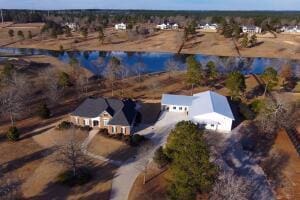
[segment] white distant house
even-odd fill
[[[186,113],[188,115],[188,119],[192,121],[197,124],[205,126],[206,129],[212,130],[220,132],[230,132],[231,130],[233,121],[235,120],[233,115],[228,101],[226,97],[214,92],[210,91],[198,93],[191,96],[179,95],[163,94],[161,102],[162,110],[170,112]]]
[[[168,23],[167,24],[163,23],[158,25],[157,24],[156,28],[161,30],[174,29],[175,30],[179,28],[179,25],[175,23],[176,24],[172,24]]]
[[[216,31],[218,29],[218,25],[216,24],[208,24],[208,23],[204,25],[199,25],[198,28],[204,30],[212,30]]]
[[[122,23],[118,24],[116,24],[115,27],[116,30],[126,30],[127,26],[126,28],[126,24]]]
[[[68,27],[69,29],[70,27],[70,30],[74,32],[75,31],[79,28],[79,25],[76,23],[68,23],[68,22],[63,25]]]
[[[172,24],[172,29],[174,29],[175,30],[179,28],[179,25],[175,23],[176,24]]]
[[[262,32],[262,29],[260,27],[254,26],[242,26],[242,29],[243,33],[256,34],[258,34]]]
[[[162,30],[163,30],[167,29],[167,25],[164,23],[157,25],[156,28]]]
[[[281,32],[290,33],[300,33],[300,26],[285,26],[281,28]]]

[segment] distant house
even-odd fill
[[[115,27],[116,30],[126,30],[127,29],[126,24],[122,23],[118,24],[116,24]]]
[[[160,24],[155,27],[158,29],[163,30],[167,29],[167,25],[164,23],[162,24]]]
[[[260,27],[254,26],[242,26],[242,29],[243,33],[256,34],[258,34],[262,32],[262,29]]]
[[[70,28],[70,30],[74,32],[75,31],[79,29],[79,25],[76,23],[65,23],[64,26],[68,26],[66,27]]]
[[[207,129],[222,132],[230,132],[231,130],[233,121],[235,120],[231,110],[230,106],[226,97],[211,91],[204,92],[198,93],[191,96],[179,95],[163,94],[161,102],[162,110],[171,112],[186,113],[189,119],[195,123],[202,125]]]
[[[175,30],[179,28],[179,25],[175,23],[176,24],[172,24],[172,29],[174,29]]]
[[[157,24],[156,28],[161,30],[174,29],[175,30],[179,28],[179,25],[175,23],[174,24],[166,23],[168,24],[163,23],[158,25]]]
[[[282,31],[280,32],[291,33],[300,33],[300,26],[283,26],[280,30]]]
[[[77,107],[75,111],[71,113],[71,121],[75,124],[81,126],[88,126],[92,128],[97,128],[101,129],[104,128],[108,130],[109,134],[116,134],[120,133],[128,135],[132,134],[132,129],[134,125],[135,119],[137,112],[136,107],[136,103],[133,101],[128,99],[126,100],[111,99],[103,98],[88,98],[78,107]]]
[[[218,25],[216,24],[208,24],[208,23],[204,25],[198,25],[199,30],[200,29],[207,30],[215,30],[215,32],[218,28]]]

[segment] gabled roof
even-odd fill
[[[192,105],[189,112],[189,116],[191,117],[199,115],[201,115],[209,113],[217,113],[222,115],[233,120],[234,120],[234,117],[231,110],[230,106],[226,97],[214,92],[210,91],[206,91],[206,92],[199,93],[194,95],[194,97],[198,97],[194,100],[193,99]]]
[[[231,110],[230,106],[226,97],[211,91],[208,91],[204,92],[198,93],[192,96],[179,95],[163,94],[161,104],[163,105],[167,105],[186,106],[190,107],[189,112],[189,117],[192,118],[195,116],[200,115],[211,113],[217,113],[233,120],[234,120],[234,117]]]
[[[113,114],[111,110],[108,107],[108,105],[105,99],[103,98],[96,98],[98,99],[91,98],[87,98],[84,102],[71,113],[72,115],[77,116],[89,118],[93,118],[97,117],[104,111],[106,111],[112,115]]]
[[[98,117],[101,113],[105,111],[110,114],[112,118],[109,122],[110,125],[117,125],[130,126],[132,123],[137,112],[135,108],[136,104],[131,100],[105,99],[107,98],[87,98],[81,105],[75,109],[75,111],[71,113],[71,115],[76,116],[78,116],[88,118],[94,118]]]
[[[171,105],[186,106],[190,106],[192,105],[192,101],[197,97],[192,96],[178,95],[167,94],[163,94],[162,97],[161,104],[164,105]]]

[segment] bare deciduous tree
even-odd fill
[[[179,66],[178,61],[177,63],[174,59],[170,59],[166,61],[165,66],[165,71],[168,72],[169,78],[169,79],[171,78],[171,74],[172,74],[177,71],[179,70]]]
[[[75,129],[71,129],[65,138],[63,142],[59,142],[57,145],[57,149],[55,159],[56,162],[61,164],[65,166],[68,170],[72,171],[73,176],[76,177],[81,167],[89,165],[90,161],[83,151],[82,143],[77,139],[76,138],[76,133],[77,133]]]
[[[88,93],[89,77],[90,77],[88,72],[86,72],[88,71],[82,68],[81,68],[77,70],[80,71],[76,74],[78,74],[76,80],[75,84],[76,82],[77,91],[79,94],[80,96],[82,93],[85,94],[86,97]]]
[[[246,179],[242,177],[237,176],[232,173],[227,173],[223,172],[219,175],[217,182],[216,182],[212,191],[210,194],[210,200],[248,200],[251,194],[251,182]]]
[[[145,71],[146,67],[146,65],[141,61],[138,62],[133,65],[133,70],[134,72],[138,77],[139,82],[141,82],[141,76],[144,71]]]
[[[28,86],[28,82],[25,78],[18,75],[14,73],[14,74],[10,82],[5,88],[0,91],[0,108],[1,108],[0,112],[1,114],[5,114],[9,113],[10,118],[11,122],[11,125],[14,126],[15,119],[21,115],[24,110],[27,95],[29,94]]]
[[[137,158],[138,160],[139,158],[138,166],[137,164],[137,169],[141,171],[143,174],[143,184],[146,184],[147,180],[147,176],[148,168],[150,161],[150,157],[147,155],[150,155],[150,151],[153,151],[153,143],[149,141],[145,143],[140,147],[139,148]]]
[[[259,128],[265,133],[273,133],[279,128],[288,128],[293,127],[297,118],[293,117],[291,117],[295,112],[295,104],[286,98],[280,95],[275,95],[273,99],[267,99],[264,107],[261,111],[257,117],[257,120]]]
[[[117,80],[120,75],[121,69],[121,62],[118,58],[114,57],[112,57],[105,70],[105,74],[107,79],[111,82],[111,93],[113,97],[114,95],[114,84],[116,80]]]
[[[44,81],[46,90],[47,90],[46,95],[46,96],[52,103],[56,104],[60,99],[63,95],[63,93],[64,89],[59,85],[59,78],[57,72],[52,69],[48,69],[43,72],[43,75],[45,79]]]

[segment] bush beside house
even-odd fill
[[[127,144],[131,146],[137,146],[141,143],[147,139],[143,136],[138,134],[130,135],[125,135],[121,133],[113,134],[109,134],[107,129],[104,128],[99,130],[99,134],[100,134],[105,137],[114,139],[125,142]]]

